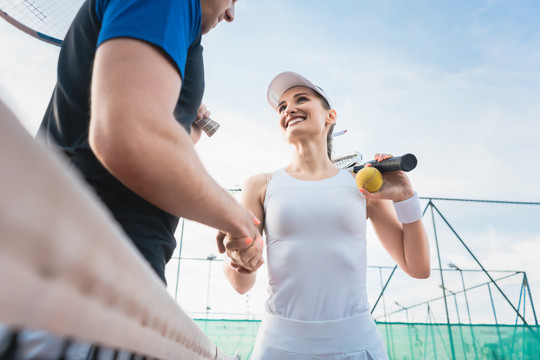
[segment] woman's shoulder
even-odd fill
[[[264,205],[264,200],[266,196],[267,187],[271,179],[274,174],[274,171],[269,173],[262,173],[250,176],[246,180],[243,187],[243,193],[246,198],[255,198],[259,199],[260,203]]]
[[[261,173],[253,175],[247,178],[245,182],[245,185],[257,185],[266,184],[272,177],[274,173],[275,172],[270,172],[268,173]]]
[[[244,184],[244,190],[260,190],[265,189],[272,178],[275,172],[270,172],[266,173],[261,173],[253,175],[247,178]]]

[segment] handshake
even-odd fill
[[[237,272],[244,274],[250,274],[255,272],[264,262],[262,255],[264,246],[262,237],[255,226],[260,225],[260,221],[250,212],[248,212],[252,220],[255,230],[251,236],[239,236],[221,231],[219,231],[216,237],[219,252],[227,255],[230,260],[228,265]]]

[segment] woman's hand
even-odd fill
[[[225,253],[231,260],[229,266],[238,272],[248,274],[256,271],[264,262],[262,255],[264,247],[262,237],[255,226],[260,225],[260,220],[250,211],[246,211],[247,219],[252,231],[250,236],[245,235],[247,234],[235,235],[218,230],[216,237],[219,253]]]
[[[244,243],[249,247],[243,250],[226,250],[226,253],[229,259],[229,266],[234,270],[240,273],[247,274],[255,272],[264,262],[262,256],[264,244],[261,236],[253,240],[250,238],[232,238],[229,236],[225,236],[225,243],[238,242]]]
[[[402,171],[394,171],[382,173],[383,177],[383,185],[377,192],[371,193],[365,189],[360,189],[364,197],[368,200],[386,199],[398,202],[408,199],[414,195],[414,191],[407,175]],[[392,154],[376,153],[374,159],[375,161],[380,162],[393,156]],[[366,167],[373,166],[369,162]]]
[[[255,241],[251,247],[245,250],[241,251],[227,251],[227,255],[230,260],[229,266],[233,269],[239,273],[249,274],[254,272],[258,270],[264,263],[262,256],[263,248],[264,247],[263,242],[261,237],[256,241]]]

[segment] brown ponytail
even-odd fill
[[[332,160],[332,156],[333,146],[332,142],[333,138],[332,135],[335,125],[336,124],[332,124],[329,129],[328,133],[327,134],[327,154],[330,160]],[[329,103],[321,96],[317,93],[317,95],[321,100],[321,102],[323,106],[326,110],[332,110],[332,109]]]

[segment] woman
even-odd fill
[[[373,194],[357,187],[352,173],[340,169],[331,162],[331,134],[336,122],[337,115],[324,91],[300,75],[286,71],[276,76],[269,85],[268,100],[279,116],[279,125],[285,138],[295,149],[292,161],[284,168],[270,174],[259,174],[248,179],[243,190],[243,205],[260,220],[259,231],[265,230],[269,286],[269,295],[266,305],[266,313],[261,325],[252,356],[252,360],[300,359],[388,359],[381,336],[370,314],[366,291],[366,218],[370,219],[378,237],[386,250],[405,272],[414,278],[427,278],[430,273],[429,249],[427,237],[421,218],[420,202],[404,172],[398,171],[384,174],[383,188]],[[242,252],[228,251],[231,265],[225,267],[226,274],[234,288],[240,293],[246,293],[255,283],[255,272],[246,271],[241,265],[248,263],[261,245],[253,243],[252,249]],[[375,154],[377,162],[389,158],[391,154]]]

